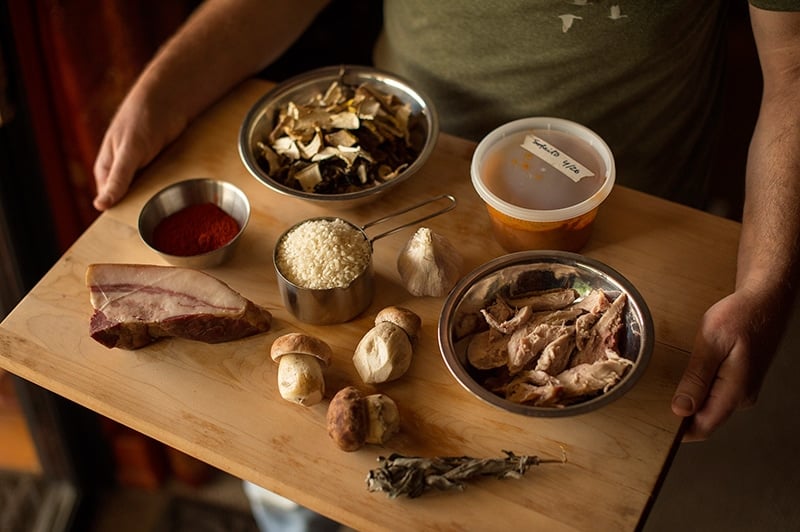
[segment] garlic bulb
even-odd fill
[[[443,236],[436,233],[425,227],[420,227],[409,240],[398,256],[397,266],[402,282],[411,295],[439,297],[446,295],[460,278],[463,259],[454,246]]]

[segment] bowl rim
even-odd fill
[[[439,120],[437,111],[431,98],[423,91],[414,87],[412,83],[403,77],[379,68],[361,65],[344,64],[313,69],[287,79],[277,84],[263,95],[250,107],[239,129],[238,142],[238,151],[243,164],[254,178],[272,190],[283,195],[326,204],[363,199],[398,185],[416,173],[428,160],[436,144],[439,134]],[[270,101],[314,81],[330,80],[347,75],[362,76],[370,76],[400,89],[420,103],[428,126],[428,133],[425,144],[415,160],[398,177],[374,187],[352,192],[332,194],[316,194],[288,187],[272,179],[259,165],[254,155],[250,142],[255,125],[262,116],[265,108]]]
[[[440,316],[437,331],[440,353],[450,373],[463,388],[485,403],[508,412],[534,417],[568,417],[593,411],[618,399],[636,384],[649,365],[655,341],[652,315],[643,297],[630,281],[615,269],[600,261],[573,252],[546,250],[533,250],[511,253],[495,258],[479,266],[460,279],[445,299]],[[562,407],[537,407],[508,401],[488,390],[472,378],[458,359],[451,332],[454,314],[463,297],[476,282],[507,267],[523,264],[554,262],[556,258],[560,263],[586,270],[598,272],[607,277],[628,294],[628,303],[636,316],[641,334],[640,349],[634,365],[610,391],[585,401]]]
[[[245,192],[231,182],[220,179],[208,177],[198,177],[181,180],[167,185],[150,196],[140,209],[137,221],[137,231],[142,242],[151,250],[171,262],[184,262],[188,260],[198,260],[204,258],[209,258],[213,255],[222,253],[236,245],[248,224],[251,216],[251,206],[250,201]],[[145,212],[163,195],[172,190],[188,186],[202,185],[211,184],[217,187],[232,190],[238,197],[242,199],[245,206],[245,214],[243,222],[236,220],[240,227],[236,235],[228,242],[222,246],[207,252],[188,256],[170,254],[163,251],[154,246],[149,239],[144,236],[143,225]],[[216,201],[216,205],[222,208]]]

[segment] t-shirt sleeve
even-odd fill
[[[800,11],[800,0],[749,0],[750,4],[760,9],[776,11]]]

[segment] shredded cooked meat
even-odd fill
[[[495,329],[491,329],[474,335],[470,340],[467,350],[467,356],[470,363],[474,368],[485,370],[501,367],[506,365],[508,359],[507,342],[502,334]]]
[[[549,312],[539,312],[522,327],[510,333],[508,341],[508,368],[511,374],[515,374],[536,361],[543,350],[552,342],[562,335],[566,324],[576,319],[581,311],[574,309],[568,309]]]
[[[538,406],[564,406],[607,391],[620,381],[633,363],[619,354],[618,336],[624,325],[624,312],[628,297],[623,293],[612,300],[606,292],[596,288],[580,299],[573,290],[553,290],[507,300],[498,295],[490,306],[479,310],[489,329],[474,335],[470,340],[466,357],[474,368],[481,371],[484,387],[513,402]]]

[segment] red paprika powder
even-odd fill
[[[163,219],[154,229],[153,238],[154,247],[167,254],[179,256],[190,256],[210,252],[228,243],[238,234],[240,227],[236,220],[215,204],[210,202],[188,206]]]

